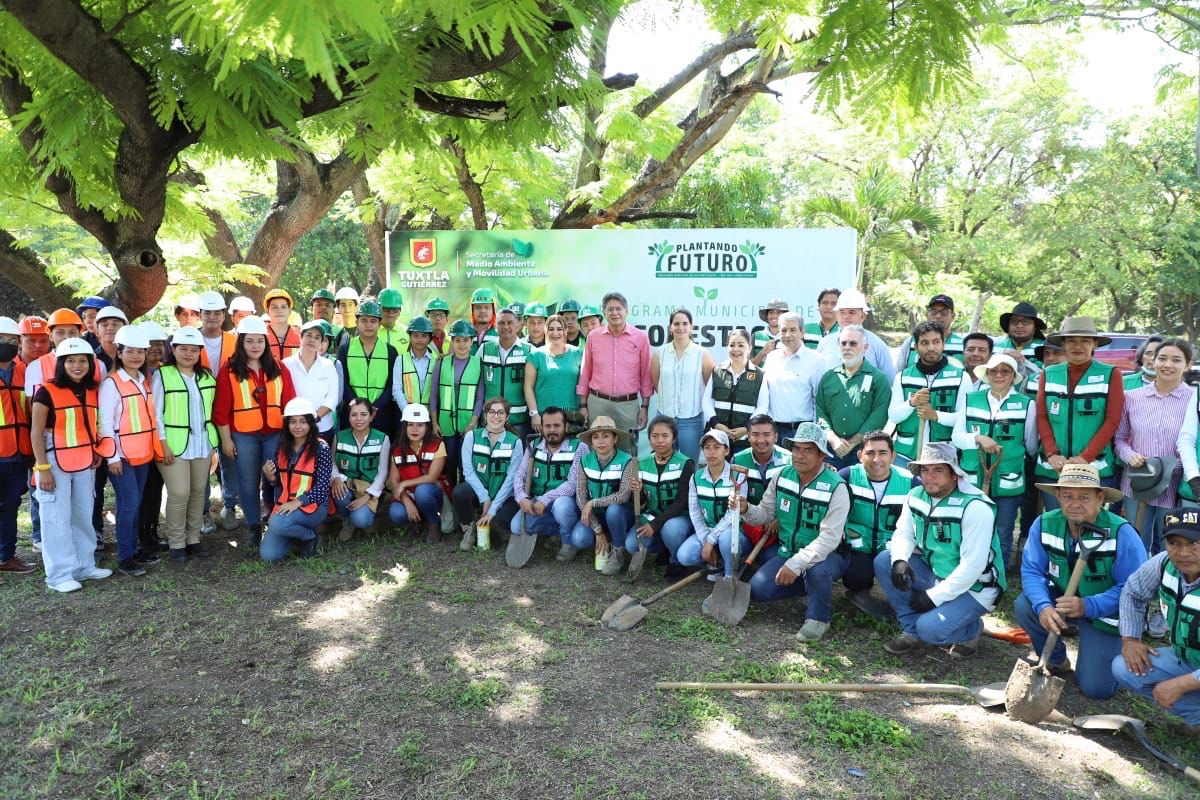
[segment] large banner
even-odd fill
[[[598,307],[605,292],[620,291],[629,299],[629,322],[646,330],[653,345],[661,345],[669,338],[667,326],[671,311],[683,306],[693,313],[696,342],[722,354],[728,333],[738,327],[763,328],[757,310],[771,299],[784,299],[807,320],[817,319],[816,300],[821,288],[851,286],[854,279],[855,235],[851,229],[609,229],[589,230],[392,232],[389,238],[389,285],[402,291],[407,316],[420,314],[429,298],[439,297],[450,303],[452,319],[469,317],[469,299],[476,287],[494,288],[500,307],[513,302],[555,304],[570,299]]]

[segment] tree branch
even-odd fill
[[[693,212],[678,210],[664,210],[662,211],[626,212],[617,215],[617,222],[626,223],[648,220],[669,219],[682,219],[693,220],[697,219],[697,213]]]
[[[481,184],[477,181],[471,173],[464,149],[456,139],[450,137],[442,138],[441,145],[453,156],[456,176],[460,187],[467,199],[472,216],[473,225],[475,230],[487,230],[488,226],[484,198]]]
[[[732,34],[723,41],[711,47],[697,57],[652,93],[634,106],[633,113],[640,118],[646,117],[715,63],[740,50],[751,49],[756,46],[756,37],[754,33],[745,31]]]
[[[9,231],[0,229],[0,275],[31,300],[39,310],[44,311],[62,307],[73,307],[74,292],[68,287],[58,285],[50,280],[46,266],[32,250],[19,246],[15,237]],[[5,304],[6,313],[14,313],[16,309]],[[21,297],[17,295],[14,299],[20,301]]]

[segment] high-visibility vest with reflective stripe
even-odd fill
[[[1040,367],[1041,363],[1036,357],[1036,348],[1046,343],[1044,338],[1034,338],[1019,349],[1007,335],[995,341],[993,348],[995,353],[1006,349],[1019,350],[1023,357],[1027,360]]]
[[[137,466],[162,457],[162,447],[158,436],[155,407],[148,382],[144,376],[140,377],[141,386],[125,377],[124,369],[116,369],[106,379],[114,382],[120,396],[120,404],[116,432],[121,448],[122,457],[132,465]]]
[[[283,360],[295,354],[301,347],[300,332],[294,327],[288,326],[287,331],[282,340],[277,335],[270,324],[267,324],[267,343],[276,362],[282,365]]]
[[[605,467],[600,466],[599,458],[595,452],[590,450],[581,460],[581,467],[586,477],[589,497],[595,499],[613,494],[620,488],[621,480],[626,464],[632,460],[632,456],[625,452],[620,450],[615,451],[612,459]]]
[[[957,360],[949,359],[946,365],[927,382],[927,376],[914,366],[908,367],[902,372],[900,381],[902,393],[905,400],[918,390],[929,388],[930,405],[937,412],[955,412],[958,392],[963,379],[963,367]],[[895,426],[895,452],[911,459],[917,458],[916,441],[918,432],[923,422],[915,408],[912,414]],[[927,443],[951,441],[952,428],[932,420],[929,424]]]
[[[820,322],[812,322],[804,324],[804,345],[809,349],[817,349],[820,342],[826,335],[840,331],[840,324],[835,322],[827,331],[823,328]]]
[[[397,353],[404,353],[409,349],[410,341],[406,330],[398,325],[390,329],[381,325],[378,332],[378,336],[380,340],[394,348]]]
[[[957,567],[961,559],[962,523],[966,509],[977,501],[992,507],[991,501],[981,495],[966,494],[956,489],[934,505],[922,486],[910,491],[908,502],[912,516],[916,545],[926,557],[931,569],[940,580],[945,580]],[[971,588],[972,593],[991,588],[1006,589],[1006,582],[1003,558],[1000,551],[999,538],[993,527],[988,562],[978,579]]]
[[[1054,439],[1060,454],[1066,458],[1079,456],[1103,425],[1107,405],[1109,384],[1113,367],[1093,359],[1072,391],[1068,389],[1068,363],[1054,364],[1044,371],[1044,390],[1046,409]],[[1110,439],[1105,445],[1098,459],[1092,463],[1102,478],[1113,475],[1114,459],[1113,443]],[[1040,454],[1035,474],[1041,478],[1056,479],[1058,474]]]
[[[711,478],[707,464],[698,467],[693,474],[693,485],[696,491],[698,503],[702,511],[706,525],[710,528],[715,527],[720,521],[728,510],[728,499],[734,487],[732,482],[733,474],[729,473],[715,480]]]
[[[11,381],[6,383],[0,377],[0,457],[28,456],[32,455],[30,431],[29,401],[24,391],[25,367],[23,363],[13,360]]]
[[[353,388],[356,396],[365,398],[369,402],[374,404],[387,387],[390,363],[388,345],[381,339],[377,339],[369,356],[365,353],[360,337],[355,337],[348,343],[345,366],[347,384]]]
[[[750,364],[737,380],[727,364],[716,366],[712,374],[712,399],[716,414],[716,422],[731,429],[748,426],[748,421],[755,411],[764,380],[761,370]]]
[[[368,428],[367,436],[360,446],[352,429],[344,429],[338,432],[335,439],[335,456],[338,472],[348,480],[364,480],[371,484],[378,476],[379,457],[383,447],[385,435],[381,432]]]
[[[1185,594],[1182,590],[1184,579],[1168,558],[1164,560],[1158,593],[1162,611],[1166,619],[1168,634],[1177,657],[1193,668],[1200,668],[1200,585]]]
[[[647,524],[663,511],[677,499],[681,490],[682,473],[690,459],[678,451],[674,451],[665,464],[659,466],[653,453],[644,457],[638,461],[638,473],[642,483],[642,491],[645,497],[638,524]]]
[[[237,338],[237,334],[232,332],[223,332],[221,335],[222,340],[219,355],[220,363],[216,365],[209,364],[208,350],[207,346],[201,347],[199,364],[215,374],[225,367],[229,359],[233,354],[236,346]]]
[[[529,346],[519,340],[511,348],[506,359],[502,363],[499,340],[485,342],[479,353],[481,365],[483,370],[485,399],[497,396],[503,396],[511,405],[509,420],[511,424],[518,425],[529,421],[529,417],[524,392],[525,367],[529,353]]]
[[[562,442],[557,451],[551,453],[542,447],[544,440],[538,439],[531,446],[531,464],[532,474],[529,493],[532,498],[537,498],[556,488],[566,481],[574,462],[579,443],[577,439],[567,438]]]
[[[317,459],[307,446],[297,459],[294,466],[289,465],[289,454],[282,443],[276,454],[275,461],[280,491],[275,508],[300,497],[311,489],[315,476]],[[309,514],[319,507],[314,501],[300,505],[299,509]],[[326,445],[318,440],[317,448]]]
[[[56,369],[56,356],[53,350],[41,356],[35,361],[40,367],[42,383],[32,386],[29,397],[36,392],[37,388],[52,381],[55,375]],[[94,362],[93,378],[98,386],[103,378],[101,371],[101,365],[99,359],[95,357]]]
[[[442,447],[443,441],[435,438],[427,445],[423,445],[419,451],[415,452],[410,449],[398,445],[392,448],[392,460],[397,466],[400,480],[410,480],[428,474],[432,464],[436,460],[438,450]],[[450,491],[449,477],[444,470],[437,480],[438,485],[447,495]]]
[[[184,453],[189,443],[192,430],[190,392],[185,379],[175,365],[164,365],[159,372],[163,387],[163,435],[172,454],[177,457]],[[195,372],[194,380],[200,395],[205,414],[207,437],[210,446],[215,447],[220,443],[216,425],[212,422],[212,408],[216,390],[216,380],[211,373]]]
[[[943,354],[951,360],[961,360],[965,345],[964,339],[962,335],[955,333],[951,333],[944,338]],[[910,348],[905,369],[915,367],[919,356],[916,346],[916,342],[909,338]]]
[[[1080,597],[1088,597],[1104,593],[1114,585],[1113,572],[1118,546],[1117,534],[1120,527],[1129,523],[1123,518],[1102,508],[1095,524],[1108,531],[1108,537],[1094,549],[1088,560],[1077,592]],[[1041,542],[1048,558],[1048,580],[1065,594],[1074,560],[1068,556],[1076,550],[1069,531],[1067,521],[1060,508],[1041,514]],[[1100,630],[1114,634],[1118,633],[1118,618],[1114,617],[1091,619],[1093,626]],[[1084,544],[1091,545],[1097,537],[1086,533],[1080,534]]]
[[[474,432],[471,460],[471,467],[476,476],[485,487],[489,498],[494,498],[506,479],[515,451],[515,446],[519,439],[512,431],[504,431],[498,440],[493,444],[486,430],[477,428]]]
[[[969,434],[989,436],[1002,448],[999,457],[985,454],[978,448],[962,450],[961,465],[974,485],[981,487],[984,471],[984,460],[999,459],[992,472],[989,494],[993,497],[1010,497],[1023,495],[1025,487],[1025,432],[1028,408],[1033,399],[1015,390],[1002,402],[994,418],[989,401],[990,388],[968,393],[965,410],[965,428]]]
[[[752,343],[752,357],[757,356],[769,342],[775,339],[776,335],[770,333],[769,329],[764,328],[754,332]]]
[[[473,415],[480,376],[482,371],[481,362],[478,356],[471,356],[467,361],[458,384],[454,385],[454,363],[452,357],[442,360],[439,375],[439,398],[438,423],[443,436],[459,435],[465,431]]]
[[[848,490],[850,494],[850,506],[845,527],[845,538],[853,551],[875,555],[882,551],[889,543],[912,486],[912,476],[909,471],[892,465],[882,498],[877,501],[873,483],[862,464],[856,464],[849,470]]]
[[[428,406],[430,402],[432,386],[432,374],[438,359],[437,353],[431,348],[426,350],[429,361],[425,375],[422,379],[416,367],[415,360],[409,352],[402,352],[400,356],[401,370],[400,377],[403,393],[408,403],[418,403]]]
[[[757,462],[755,461],[752,448],[747,448],[734,455],[732,461],[734,465],[746,467],[747,494],[749,504],[756,505],[760,502],[770,480],[791,464],[791,454],[776,444],[773,449],[770,461],[765,472],[765,478],[761,476]]]
[[[845,482],[836,472],[826,465],[809,483],[803,484],[797,470],[791,466],[786,467],[777,478],[775,497],[775,514],[779,524],[779,556],[788,558],[817,539],[820,534],[820,526],[828,511],[833,494],[837,487]]]
[[[430,351],[437,354],[438,358],[444,358],[450,355],[452,351],[452,341],[450,336],[444,333],[440,344],[432,335],[430,340],[429,347]]]
[[[50,450],[60,470],[73,473],[91,469],[96,456],[110,459],[115,453],[115,445],[110,437],[99,438],[98,411],[98,394],[96,389],[86,389],[82,406],[72,389],[59,387],[52,382],[43,384],[53,404],[55,419]]]
[[[257,433],[266,428],[276,430],[283,428],[282,407],[283,378],[281,374],[265,384],[264,404],[266,413],[265,424],[260,405],[255,398],[256,381],[249,377],[245,380],[239,381],[232,370],[228,370],[233,402],[232,423],[233,430],[243,433]]]

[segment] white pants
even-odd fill
[[[42,541],[42,557],[48,586],[71,579],[78,580],[95,566],[96,535],[91,523],[94,498],[95,470],[91,469],[73,473],[62,472],[51,457],[51,470],[55,483],[55,490],[50,493],[37,488],[36,495],[40,506],[43,536]]]

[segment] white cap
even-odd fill
[[[427,407],[421,404],[412,403],[406,406],[402,414],[402,422],[429,423],[431,419],[429,411]]]
[[[342,287],[335,293],[335,301],[352,300],[357,303],[359,300],[359,293],[352,287]]]
[[[121,320],[125,325],[129,322],[124,312],[115,306],[110,305],[100,309],[95,319],[97,323],[105,319],[113,318]]]
[[[1016,359],[1004,352],[996,352],[991,355],[987,363],[974,368],[974,376],[979,380],[987,381],[987,371],[1001,365],[1005,365],[1011,368],[1015,375],[1020,375]]]
[[[175,307],[189,310],[200,311],[200,305],[199,298],[194,294],[187,294],[180,298]]]
[[[313,404],[309,399],[302,397],[295,397],[287,403],[283,411],[283,417],[302,416],[306,415],[316,417],[316,410]]]
[[[865,296],[862,292],[854,288],[850,288],[843,291],[838,300],[835,310],[852,309],[860,309],[866,312],[870,312],[871,310],[867,303]]]
[[[244,318],[240,321],[237,327],[237,335],[250,334],[267,335],[267,324],[259,317],[251,315]]]
[[[237,312],[245,312],[254,313],[256,310],[254,302],[249,298],[245,296],[236,296],[231,301],[228,308],[230,314]]]
[[[200,311],[225,311],[226,307],[223,297],[217,291],[206,291],[199,296],[198,303]]]
[[[149,341],[165,341],[169,338],[165,330],[158,323],[151,320],[145,320],[137,324],[146,335]]]
[[[114,343],[119,346],[147,349],[150,343],[149,339],[140,327],[135,325],[126,325],[116,332]]]
[[[56,358],[63,358],[68,356],[79,355],[95,356],[93,349],[84,339],[78,337],[65,340],[58,345],[55,350],[55,354]]]
[[[190,326],[178,329],[171,338],[171,346],[184,345],[204,346],[204,339],[199,329]]]
[[[0,316],[0,334],[9,335],[19,335],[19,327],[17,322],[11,318],[6,316]]]
[[[320,329],[322,332],[322,336],[324,336],[324,330],[321,323],[322,321],[318,319],[314,319],[304,323],[300,329],[302,334],[311,329]]]
[[[704,433],[700,441],[702,447],[706,439],[712,439],[721,445],[727,448],[730,446],[729,438],[727,433],[718,429],[711,429]]]

